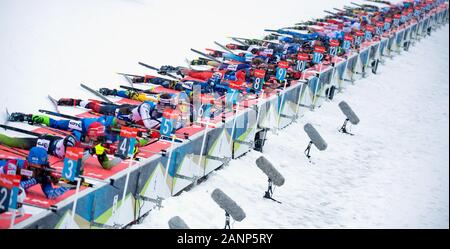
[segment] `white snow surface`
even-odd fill
[[[420,42],[407,53],[386,60],[386,66],[380,66],[380,74],[361,80],[318,110],[308,113],[296,123],[281,131],[278,135],[270,134],[263,152],[287,179],[285,185],[275,189],[274,197],[283,203],[279,204],[261,198],[267,187],[267,178],[253,163],[261,154],[254,151],[237,160],[233,160],[229,166],[210,175],[208,180],[189,191],[163,201],[164,208],[152,211],[144,223],[133,228],[167,228],[167,220],[178,214],[191,228],[222,228],[224,224],[224,213],[210,197],[212,190],[220,188],[237,202],[246,212],[248,218],[232,225],[236,228],[449,228],[449,114],[448,107],[449,85],[448,58],[449,30],[448,25]],[[214,48],[213,41],[227,42],[226,36],[262,37],[264,28],[277,28],[324,15],[323,10],[350,4],[351,0],[282,0],[276,1],[260,0],[196,1],[106,0],[43,0],[37,1],[15,0],[1,0],[0,5],[0,99],[0,110],[31,112],[53,108],[45,96],[89,98],[94,97],[79,87],[82,82],[94,87],[116,87],[126,82],[114,72],[144,74],[150,72],[136,63],[141,61],[157,66],[168,64],[183,65],[185,58],[196,57],[188,49]],[[302,126],[308,122],[313,123],[329,144],[327,151],[320,152],[313,148],[312,153],[314,164],[310,164],[302,154],[308,142]],[[352,130],[357,136],[350,137],[336,132],[345,119],[337,105],[341,99],[347,101],[361,118],[361,123]]]
[[[274,190],[274,198],[280,200],[281,204],[262,198],[267,186],[267,178],[254,162],[262,154],[255,151],[240,159],[233,160],[229,166],[215,172],[204,182],[187,192],[164,201],[162,209],[152,211],[143,223],[134,228],[168,228],[167,221],[178,214],[191,228],[224,228],[224,211],[209,197],[215,188],[220,188],[240,205],[247,215],[243,222],[234,222],[234,228],[443,228],[449,229],[449,47],[449,26],[447,25],[420,42],[408,52],[386,60],[386,64],[380,67],[380,73],[358,81],[336,97],[332,102],[326,103],[318,110],[308,113],[296,123],[281,131],[278,135],[270,134],[263,155],[269,159],[286,179],[286,184]],[[303,152],[309,142],[302,126],[308,122],[313,124],[328,144],[328,150],[321,152],[312,148],[312,164],[308,162]],[[347,101],[362,121],[351,129],[355,136],[344,135],[337,132],[345,118],[337,104],[343,100]]]

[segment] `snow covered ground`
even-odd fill
[[[287,179],[285,185],[275,189],[274,197],[283,203],[279,204],[262,198],[267,186],[267,177],[255,166],[255,161],[261,154],[253,151],[239,160],[233,160],[229,166],[212,174],[209,179],[191,190],[163,202],[164,208],[152,212],[142,225],[134,228],[168,228],[167,221],[177,214],[192,228],[224,228],[224,213],[209,196],[215,188],[220,188],[237,202],[247,214],[247,218],[234,224],[235,228],[449,228],[449,26],[447,25],[421,41],[407,53],[386,60],[386,65],[380,68],[380,74],[361,80],[318,110],[308,113],[297,123],[283,130],[277,135],[270,134],[264,153]],[[328,150],[321,152],[314,148],[312,152],[313,165],[309,163],[303,153],[309,141],[303,131],[303,125],[308,122],[314,124],[329,145]],[[345,119],[337,104],[342,100],[347,101],[361,119],[361,123],[351,129],[357,136],[347,136],[336,132]]]
[[[299,122],[281,131],[277,137],[271,133],[264,154],[276,165],[286,178],[286,185],[275,189],[275,197],[282,201],[281,205],[261,198],[268,184],[265,175],[253,164],[259,153],[253,152],[222,170],[213,173],[208,180],[190,191],[164,201],[164,208],[151,213],[144,223],[134,228],[167,228],[167,222],[172,216],[179,215],[193,228],[222,228],[224,220],[223,213],[209,196],[217,186],[236,200],[248,214],[243,222],[234,224],[234,228],[326,228],[333,227],[370,228],[449,228],[449,192],[448,75],[448,25],[394,60],[388,59],[378,75],[362,80],[313,113],[307,113]],[[45,96],[91,98],[90,94],[80,88],[79,83],[83,82],[94,87],[118,87],[119,83],[126,83],[114,72],[149,73],[136,62],[141,61],[158,66],[166,64],[183,65],[185,57],[194,57],[189,48],[213,47],[213,41],[226,42],[226,36],[261,37],[263,28],[277,28],[324,15],[323,10],[348,5],[352,0],[310,0],[248,1],[230,0],[223,4],[205,0],[188,1],[114,0],[45,0],[37,1],[15,0],[0,0],[0,110],[34,112],[42,108],[52,108]],[[302,154],[308,142],[302,127],[307,122],[313,123],[330,145],[326,152],[312,151],[314,164],[310,165]],[[349,137],[336,132],[344,119],[336,104],[341,100],[346,100],[359,115],[362,121],[353,131],[357,136]]]

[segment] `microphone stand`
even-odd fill
[[[349,120],[348,118],[347,118],[344,123],[342,127],[340,128],[339,132],[346,134],[348,134],[352,136],[354,136],[354,134],[349,132],[348,132],[346,127]]]

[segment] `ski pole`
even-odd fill
[[[173,149],[174,145],[175,136],[173,136],[172,139],[171,143],[169,156],[166,169],[165,176],[165,182],[167,182],[168,175],[171,161],[174,148]]]
[[[14,131],[25,134],[38,137],[42,135],[41,134],[34,132],[18,128],[6,125],[0,124],[0,127],[6,129],[4,130],[9,130]]]
[[[75,199],[72,206],[71,221],[71,226],[75,225],[76,224],[75,220],[75,216],[77,204],[79,194],[80,190],[81,180],[78,176],[76,179],[77,182],[75,194]]]
[[[171,78],[178,80],[180,80],[180,78],[173,75],[174,74],[168,73],[162,73],[161,74],[160,69],[157,68],[141,62],[138,62],[139,65],[143,66],[156,71],[159,73],[157,74],[166,75]]]

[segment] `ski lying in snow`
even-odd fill
[[[34,132],[18,128],[6,125],[0,124],[0,128],[4,128],[5,130],[9,130],[14,131],[25,134],[38,137],[42,135],[41,134]]]
[[[214,44],[215,44],[226,51],[230,53],[235,54],[234,52],[225,46],[215,41],[214,40]]]
[[[7,152],[20,157],[25,157],[25,159],[28,155],[28,153],[25,153],[17,150],[17,148],[12,148],[8,146],[4,145],[0,145],[0,150],[6,152]],[[9,160],[6,158],[1,158],[0,160],[6,160],[4,159]]]
[[[64,114],[51,111],[45,110],[40,109],[39,111],[38,109],[39,112],[50,115],[58,117],[60,117],[64,118],[78,121],[82,119],[81,118],[77,117]]]
[[[277,44],[279,43],[267,40],[255,39],[244,38],[238,37],[232,37],[230,38],[236,41],[240,41],[242,45],[242,43],[246,46],[255,45],[262,46],[263,42],[275,44],[279,45]],[[259,44],[254,44],[257,43]]]
[[[168,73],[163,73],[157,68],[141,62],[138,62],[139,65],[143,66],[156,71],[159,73],[157,74],[166,75],[171,78],[178,80],[180,80],[180,78],[173,75],[174,74]]]
[[[50,100],[54,107],[57,112],[60,113],[60,111],[58,105],[58,101],[54,98],[52,96],[48,95],[48,99]]]
[[[159,69],[155,67],[149,65],[142,62],[138,62],[139,65],[146,67],[152,70],[159,71]]]
[[[218,63],[222,63],[220,64],[224,63],[219,60],[209,55],[199,51],[195,49],[191,48],[191,51],[201,55],[205,57]]]
[[[81,82],[80,86],[85,89],[92,93],[106,102],[110,104],[113,104],[113,102],[98,92],[99,91],[94,90],[91,88],[87,86],[82,83]]]
[[[74,188],[78,185],[77,184],[76,182],[70,182],[66,180],[60,179],[59,178],[60,182],[56,185],[68,188]],[[80,183],[81,186],[93,188],[96,186],[94,184],[90,183],[84,181],[83,177],[79,177],[82,179]],[[56,172],[59,173],[61,174],[61,172]]]

